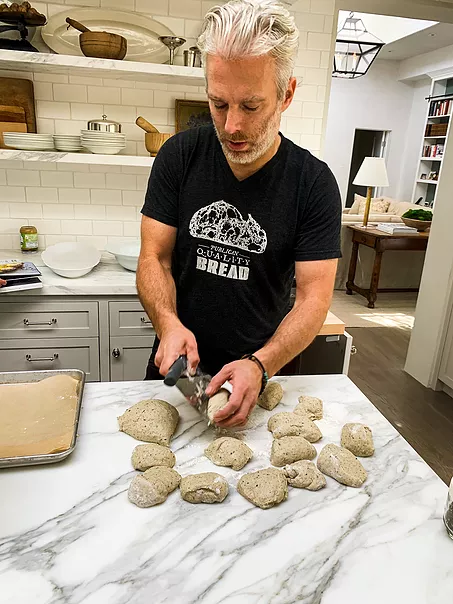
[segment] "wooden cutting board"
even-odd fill
[[[24,107],[0,105],[0,148],[9,148],[4,144],[3,133],[6,132],[27,132],[27,126],[25,110]]]
[[[0,105],[10,107],[16,107],[23,108],[25,112],[25,122],[27,125],[27,132],[37,133],[36,124],[35,104],[33,82],[26,79],[0,77]],[[13,120],[6,120],[9,122]]]

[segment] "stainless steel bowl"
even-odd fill
[[[102,120],[92,120],[88,121],[87,125],[87,129],[93,131],[106,132],[121,133],[121,128],[122,128],[121,124],[117,122],[112,120],[108,120],[105,114],[102,116]]]

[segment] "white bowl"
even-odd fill
[[[137,271],[138,258],[140,253],[140,248],[141,244],[140,240],[139,240],[129,242],[107,244],[106,250],[115,256],[118,263],[129,271]]]
[[[41,255],[42,260],[46,266],[58,275],[69,278],[77,278],[87,274],[100,262],[101,254],[98,250],[89,244],[77,242],[69,242],[67,243],[61,243],[48,247]]]

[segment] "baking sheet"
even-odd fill
[[[16,457],[0,458],[0,468],[34,465],[52,463],[60,461],[69,456],[73,451],[76,446],[78,426],[82,404],[83,393],[85,382],[85,372],[75,369],[73,370],[59,370],[10,372],[0,372],[0,388],[2,384],[22,384],[39,382],[47,378],[59,375],[66,375],[72,377],[78,382],[77,389],[77,397],[74,426],[73,434],[70,446],[67,450],[61,452],[41,455],[31,455]]]

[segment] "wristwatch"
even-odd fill
[[[256,364],[258,365],[258,366],[262,372],[262,376],[261,389],[259,394],[261,395],[263,392],[269,380],[269,377],[267,372],[264,366],[260,360],[253,354],[243,355],[242,359],[250,360]]]

